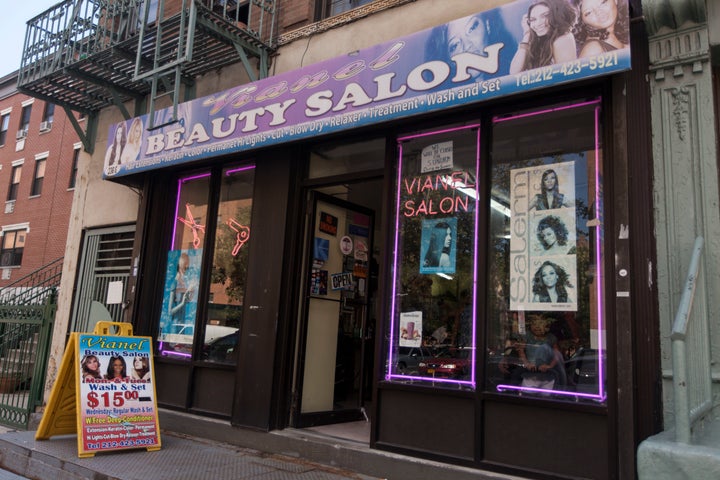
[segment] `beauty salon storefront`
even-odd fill
[[[104,179],[141,185],[144,193],[138,227],[141,257],[133,313],[137,331],[155,337],[158,402],[165,407],[229,419],[236,426],[267,430],[368,419],[372,422],[371,447],[476,467],[571,477],[615,478],[632,447],[618,425],[633,419],[633,403],[618,392],[633,382],[624,372],[632,341],[620,336],[631,322],[624,296],[628,272],[615,273],[627,256],[619,225],[627,225],[626,149],[624,134],[628,105],[623,84],[640,75],[629,47],[510,74],[513,56],[525,46],[520,21],[530,3],[518,1],[341,57],[180,104],[177,119],[152,119],[161,128],[144,129],[139,151],[125,162],[105,162]],[[485,38],[480,49],[467,40],[480,27]],[[466,33],[466,41],[455,44],[458,28]],[[150,123],[146,115],[134,122]]]

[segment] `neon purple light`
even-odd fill
[[[190,354],[168,350],[161,350],[161,354],[165,356],[176,356],[185,358],[189,358],[193,355]]]
[[[599,225],[596,231],[596,256],[597,294],[598,330],[598,351],[596,368],[598,372],[598,394],[592,394],[555,390],[500,384],[495,387],[500,392],[510,390],[553,394],[596,399],[602,402],[606,401],[606,393],[604,387],[604,376],[603,369],[604,365],[603,330],[604,326],[603,319],[604,312],[603,308],[602,283],[604,276],[604,269],[601,263],[601,249],[602,245],[601,236],[603,226]],[[594,114],[595,156],[595,192],[596,220],[602,218],[602,210],[600,182],[600,134],[599,129],[600,122],[599,117],[601,98],[594,100],[555,108],[508,117],[496,117],[492,119],[494,123],[546,113],[595,104]]]
[[[164,350],[164,343],[165,342],[161,341],[158,344],[158,349],[161,354],[162,355],[169,356],[171,355],[185,357],[191,357],[191,354],[188,354],[174,351],[170,350]]]
[[[520,114],[504,117],[497,116],[493,118],[493,123],[500,123],[505,121],[528,117],[547,113],[565,110],[567,109],[580,107],[599,103],[601,101],[598,99],[589,101],[573,104],[542,110]]]
[[[575,397],[580,397],[600,400],[601,401],[605,401],[605,396],[603,395],[592,394],[559,390],[552,390],[529,387],[524,387],[509,385],[497,385],[497,390],[501,392],[508,390],[522,391],[525,392],[542,393],[555,395],[559,395]]]
[[[232,174],[237,173],[243,171],[250,170],[255,168],[255,165],[251,165],[249,166],[245,166],[229,170],[228,169],[225,173],[226,176],[230,176]]]
[[[181,183],[186,183],[193,180],[209,177],[212,174],[208,173],[202,173],[204,174],[200,174],[193,176],[182,178],[180,180]]]
[[[398,182],[396,201],[396,213],[392,283],[391,317],[390,328],[390,341],[388,356],[389,360],[385,380],[396,379],[441,383],[472,386],[473,390],[476,386],[476,366],[475,361],[476,351],[475,340],[476,336],[477,294],[478,245],[479,195],[477,174],[479,170],[480,154],[480,124],[472,124],[402,137],[398,137],[399,157],[397,178]],[[463,130],[477,128],[476,157],[475,206],[475,246],[473,272],[473,304],[472,309],[473,317],[473,341],[471,361],[471,380],[461,380],[392,374],[392,370],[397,360],[393,354],[394,349],[392,343],[394,337],[396,314],[397,284],[399,246],[401,185],[403,162],[403,146],[401,142],[426,136]]]
[[[478,124],[474,124],[472,125],[468,125],[440,130],[416,134],[403,137],[398,137],[397,141],[399,142],[432,135],[439,135],[437,134],[452,132],[467,129],[475,128],[479,128],[481,126]]]
[[[479,231],[479,183],[480,145],[480,127],[479,124],[477,129],[476,152],[476,168],[475,191],[475,222],[474,235],[475,239],[474,246],[473,281],[472,331],[473,346],[475,346],[477,318],[477,292],[478,270],[478,253]],[[475,361],[476,351],[473,347],[473,357],[471,363],[471,379],[473,383],[473,390],[476,386],[476,365]]]
[[[399,223],[400,219],[399,215],[401,191],[400,181],[402,177],[403,157],[403,146],[399,142],[398,183],[396,202],[396,217],[395,228],[394,249],[392,293],[391,308],[390,337],[388,357],[390,360],[387,373],[385,379],[388,380],[392,377],[392,368],[395,363],[395,359],[392,354],[393,350],[392,339],[394,339],[394,331],[397,291],[397,278],[398,256],[399,232]]]
[[[210,173],[206,173],[197,175],[178,179],[178,184],[176,200],[176,205],[174,217],[172,218],[177,219],[180,206],[180,200],[182,185],[192,180],[208,177],[210,176]],[[174,250],[176,236],[177,224],[177,220],[173,220],[173,229],[171,241],[171,250]]]
[[[601,257],[602,239],[600,233],[604,231],[603,225],[599,221],[596,230],[596,261],[597,283],[598,321],[598,351],[599,353],[597,361],[599,389],[599,394],[603,399],[605,396],[604,388],[603,359],[604,355],[603,340],[603,327],[604,329],[603,317],[604,313],[603,306],[604,299],[602,285],[604,281],[604,269],[601,263]],[[605,208],[601,198],[600,183],[600,165],[599,158],[600,158],[599,105],[595,109],[595,191],[596,219],[604,218],[603,209]]]

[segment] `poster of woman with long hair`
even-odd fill
[[[456,265],[456,254],[457,222],[457,218],[442,218],[440,219],[425,219],[422,224],[420,273],[426,274],[431,273],[438,273],[451,274],[455,273]]]

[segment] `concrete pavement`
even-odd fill
[[[374,480],[374,477],[296,458],[189,437],[170,432],[162,432],[162,448],[157,451],[133,450],[99,453],[91,458],[78,458],[76,435],[57,436],[45,441],[35,441],[33,431],[21,432],[10,432],[0,435],[0,460],[3,469],[13,472],[23,478],[43,480],[54,479],[133,480],[196,480],[201,478],[224,479],[250,479],[265,480],[276,479],[299,480]]]
[[[287,429],[268,433],[233,427],[226,421],[161,409],[159,413],[162,448],[152,453],[141,449],[97,453],[93,458],[78,458],[77,453],[77,435],[59,435],[43,441],[35,441],[35,431],[8,431],[0,434],[0,468],[30,479],[52,480],[195,480],[199,478],[218,480],[252,479],[257,480],[380,480],[435,480],[451,478],[455,480],[518,480],[522,478],[417,458],[369,448],[367,442],[319,433],[311,429]]]

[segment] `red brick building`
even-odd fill
[[[64,111],[50,103],[28,96],[17,91],[17,71],[0,79],[0,201],[0,234],[2,239],[0,245],[0,287],[6,286],[64,255],[68,224],[74,194],[77,166],[81,144],[76,132]]]

